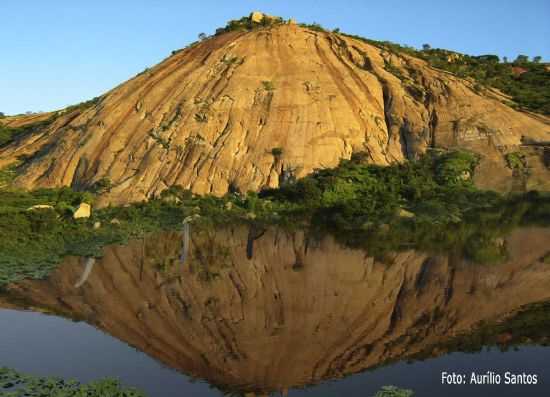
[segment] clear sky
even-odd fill
[[[200,32],[210,34],[228,20],[238,18],[256,10],[287,18],[292,17],[301,22],[317,22],[328,28],[339,27],[343,32],[420,47],[424,42],[439,47],[476,55],[490,53],[514,59],[519,52],[530,56],[541,55],[545,61],[550,61],[550,0],[361,0],[277,0],[267,1],[101,0],[88,1],[66,0],[0,0],[0,111],[7,114],[58,109],[99,95],[169,55],[172,50],[180,48],[195,40]]]

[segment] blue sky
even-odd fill
[[[0,6],[0,111],[7,114],[58,109],[99,95],[166,57],[173,50],[195,41],[199,32],[211,33],[226,22],[257,10],[287,18],[292,17],[301,22],[317,22],[328,28],[338,27],[345,32],[419,47],[424,43],[474,55],[492,53],[512,59],[521,53],[531,56],[538,55],[550,61],[550,0],[463,0],[459,1],[337,0],[209,1],[99,0],[85,1],[2,0]]]

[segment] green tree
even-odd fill
[[[526,55],[520,55],[522,54],[518,55],[516,59],[515,58],[515,63],[527,63],[529,61],[529,57]]]
[[[542,57],[540,56],[534,56],[533,58],[533,62],[536,63],[540,63],[542,59]]]
[[[426,44],[428,43],[422,45],[422,47],[423,51],[427,51],[431,49],[431,48],[430,44]]]

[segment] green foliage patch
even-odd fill
[[[225,27],[216,29],[216,35],[222,34],[227,32],[236,31],[248,31],[282,24],[284,22],[282,18],[278,17],[264,17],[260,23],[252,21],[248,15],[237,20],[231,20],[227,23]]]
[[[397,44],[392,42],[367,39],[360,36],[345,34],[347,36],[381,48],[397,55],[405,54],[426,60],[432,67],[444,70],[462,78],[471,78],[475,80],[474,88],[475,92],[482,92],[484,88],[489,87],[498,89],[512,98],[515,107],[550,115],[550,72],[547,65],[540,62],[540,57],[534,57],[531,61],[525,56],[520,56],[512,62],[505,61],[501,62],[497,55],[488,55],[474,56],[455,52],[443,49],[433,49],[427,44],[423,50],[418,50],[412,47]],[[386,69],[400,78],[401,72],[389,65],[385,65]]]
[[[118,381],[111,379],[106,379],[84,384],[72,380],[66,381],[60,378],[54,377],[40,377],[22,374],[12,369],[2,367],[0,370],[0,394],[5,397],[79,397],[83,396],[92,397],[145,397],[145,394],[133,388],[123,388]]]
[[[31,134],[38,132],[47,127],[53,121],[53,117],[50,119],[30,124],[20,127],[9,127],[4,125],[0,122],[0,147],[5,146],[20,138],[25,136]]]
[[[264,90],[269,91],[274,91],[275,89],[274,83],[271,81],[262,81],[262,85],[264,89]]]

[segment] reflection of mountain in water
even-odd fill
[[[215,233],[195,232],[190,241],[190,255],[183,266],[179,261],[181,235],[170,234],[149,238],[145,244],[134,242],[128,246],[107,248],[104,258],[92,266],[71,258],[47,281],[28,281],[10,288],[10,303],[22,298],[32,307],[84,319],[174,368],[224,387],[257,391],[280,390],[340,377],[394,360],[403,359],[465,331],[481,321],[499,319],[524,305],[550,299],[550,266],[541,260],[550,248],[550,229],[518,229],[505,240],[509,254],[508,263],[492,266],[474,265],[453,255],[433,256],[412,250],[388,256],[389,263],[379,263],[363,251],[341,248],[328,237],[317,242],[304,240],[302,233],[290,234],[270,230],[254,241],[252,260],[247,259],[247,233],[243,228]],[[86,280],[81,279],[83,271],[89,273]]]

